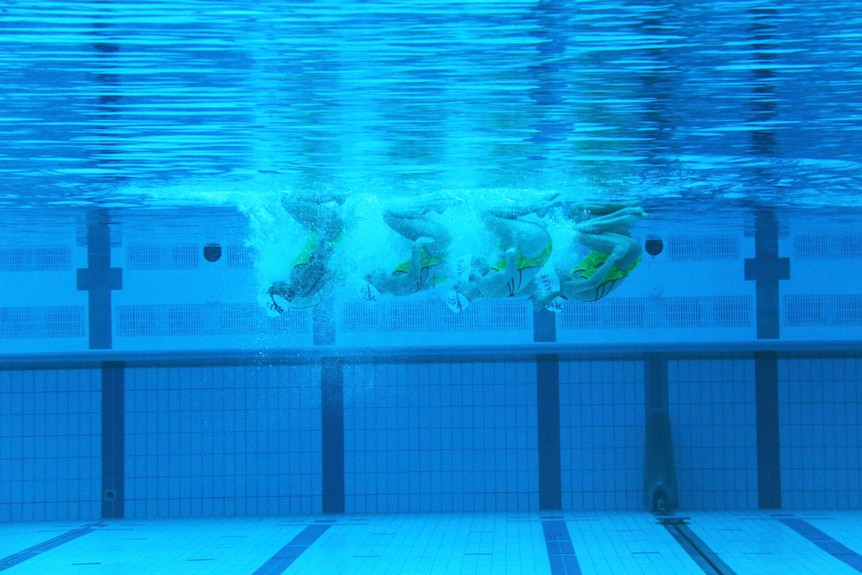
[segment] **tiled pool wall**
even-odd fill
[[[460,314],[450,313],[439,293],[370,303],[348,296],[333,307],[289,311],[271,318],[259,304],[254,249],[246,244],[248,232],[242,216],[224,211],[164,229],[134,222],[114,222],[107,210],[30,237],[0,234],[0,338],[4,354],[78,352],[99,349],[137,352],[228,349],[285,350],[325,344],[349,347],[404,346],[520,345],[536,342],[536,321],[531,304],[523,299],[479,301]],[[609,297],[589,305],[568,305],[551,322],[555,333],[539,340],[583,346],[676,346],[706,343],[720,345],[776,340],[782,342],[849,342],[862,340],[862,294],[857,279],[862,276],[862,234],[855,225],[812,216],[793,218],[754,214],[714,226],[647,218],[635,230],[637,240],[662,239],[663,249],[656,257],[647,253],[638,269]],[[210,262],[204,255],[206,245],[218,245],[220,258]]]
[[[94,519],[104,515],[142,518],[326,512],[531,511],[556,500],[563,510],[644,510],[645,421],[644,360],[559,360],[558,449],[548,455],[539,417],[536,364],[528,361],[478,361],[339,363],[328,371],[316,365],[123,367],[123,403],[111,405],[103,391],[103,369],[5,369],[0,374],[0,520]],[[772,434],[759,428],[755,358],[666,359],[673,449],[681,510],[756,510],[764,497],[783,508],[859,509],[862,497],[862,399],[858,390],[862,358],[836,358],[778,359],[777,403],[768,407],[778,414],[778,429]],[[778,452],[778,464],[760,460],[757,451],[770,447]],[[103,421],[121,415],[121,438]],[[341,386],[321,379],[341,376]],[[758,483],[769,472],[775,481]]]
[[[354,300],[330,310],[293,311],[272,319],[257,304],[253,253],[244,245],[241,226],[216,230],[190,225],[158,236],[130,225],[113,224],[103,212],[45,242],[4,242],[0,262],[0,521],[282,514],[452,511],[627,510],[648,508],[645,463],[652,407],[647,390],[661,391],[672,438],[672,464],[681,510],[730,510],[763,508],[858,509],[862,503],[862,403],[858,389],[862,370],[862,293],[850,278],[862,278],[862,233],[825,222],[778,221],[760,213],[726,231],[645,221],[638,238],[663,238],[664,252],[649,257],[613,296],[595,304],[569,305],[562,314],[535,313],[525,301],[481,302],[455,317],[436,299],[409,299],[371,304]],[[223,256],[213,263],[203,257],[204,244],[219,243]],[[422,353],[429,345],[445,352]]]

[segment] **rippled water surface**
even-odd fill
[[[862,173],[862,2],[687,1],[377,2],[176,0],[143,2],[6,0],[0,9],[0,202],[8,206],[59,204],[146,205],[150,203],[223,202],[226,194],[278,189],[402,195],[431,190],[514,190],[561,191],[582,197],[705,200],[714,208],[743,203],[772,206],[859,206]]]

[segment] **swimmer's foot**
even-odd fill
[[[328,190],[323,190],[316,194],[311,194],[310,199],[321,204],[330,203],[332,202],[342,206],[348,197],[348,193],[344,191]]]
[[[309,205],[318,206],[330,203],[335,203],[342,206],[348,197],[348,193],[344,191],[337,191],[329,189],[322,190],[285,193],[282,198],[282,203],[284,207],[290,211],[293,206],[298,206]]]
[[[641,202],[636,200],[610,203],[592,203],[572,205],[568,214],[568,218],[575,221],[581,221],[612,214],[631,208],[636,208],[640,209]],[[642,208],[640,213],[643,214]]]
[[[418,205],[423,214],[430,211],[441,215],[452,203],[452,198],[442,192],[436,192],[421,196],[418,200]]]
[[[562,205],[561,194],[558,192],[553,192],[535,202],[526,204],[523,209],[528,210],[524,213],[533,213],[540,217],[544,217],[552,209]]]
[[[598,233],[613,232],[620,233],[620,230],[629,230],[645,217],[643,209],[639,207],[626,207],[614,213],[587,219],[579,222],[575,224],[575,228],[578,232],[585,233]]]
[[[517,200],[511,200],[505,204],[491,207],[487,210],[492,216],[512,219],[525,216],[529,214],[534,214],[539,217],[543,217],[552,209],[563,204],[559,193],[554,192],[532,202],[518,203]]]
[[[453,202],[453,198],[441,192],[436,192],[422,195],[416,198],[398,198],[391,201],[388,206],[387,213],[399,218],[419,218],[431,211],[441,215]]]

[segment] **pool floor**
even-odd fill
[[[719,573],[841,574],[862,572],[862,511],[812,512],[700,512],[676,515],[677,521],[660,522],[654,514],[631,512],[610,513],[456,514],[226,518],[153,520],[115,520],[85,523],[17,523],[0,525],[0,571],[11,573],[207,574],[212,573],[249,574],[307,573],[324,574],[396,573],[401,574],[454,573],[616,574]]]

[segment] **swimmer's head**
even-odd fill
[[[297,294],[297,288],[289,283],[282,281],[277,281],[268,289],[267,293],[270,297],[272,301],[272,308],[279,314],[283,313],[285,306],[293,301]],[[282,304],[278,303],[283,300]]]
[[[469,307],[470,303],[469,298],[453,289],[448,291],[446,298],[447,307],[454,313],[459,313]]]
[[[367,281],[361,284],[358,290],[358,293],[361,299],[368,302],[375,302],[379,300],[381,295],[378,289],[373,285]]]

